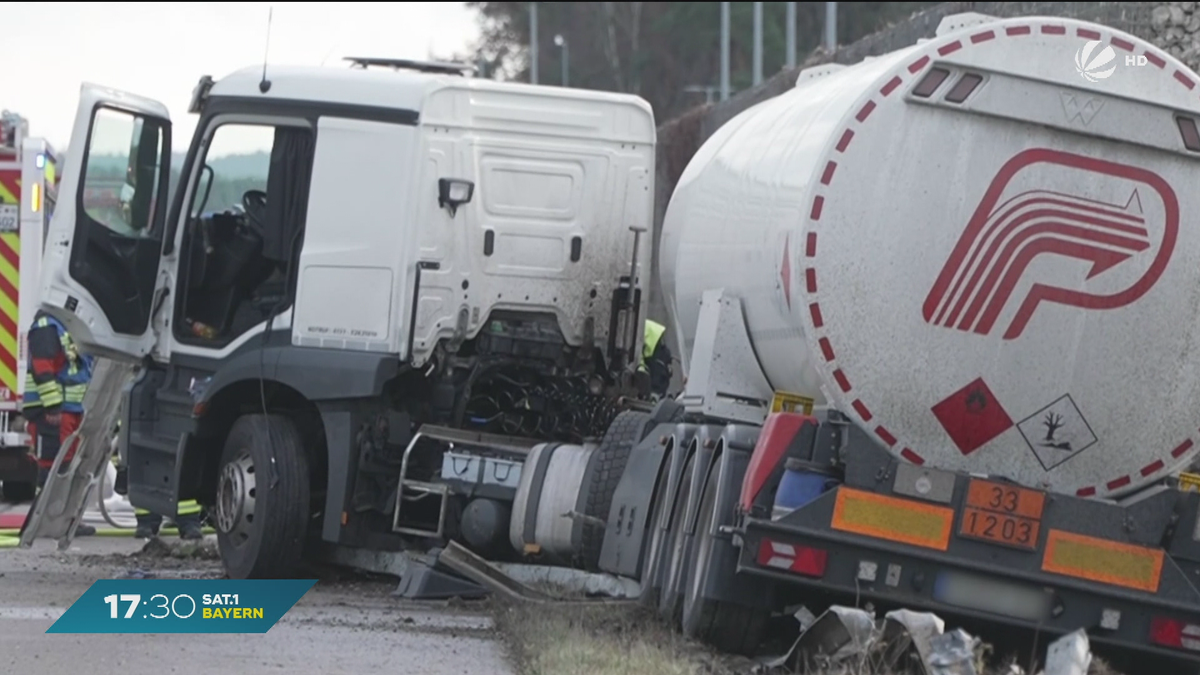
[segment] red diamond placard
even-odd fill
[[[933,413],[963,455],[968,455],[1011,428],[1014,423],[982,378],[978,378],[932,407]]]

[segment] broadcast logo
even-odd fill
[[[267,633],[311,588],[317,580],[233,580],[223,579],[203,580],[117,579],[96,581],[46,632],[55,633]]]
[[[1101,46],[1101,42],[1097,40],[1092,40],[1083,44],[1076,52],[1074,62],[1078,73],[1086,80],[1093,83],[1099,82],[1113,76],[1117,66],[1115,49],[1110,45]],[[1146,55],[1126,54],[1123,62],[1127,66],[1144,66],[1149,62]]]
[[[1075,65],[1077,70],[1087,81],[1095,83],[1108,78],[1115,72],[1116,64],[1112,63],[1116,57],[1115,51],[1111,45],[1106,45],[1097,51],[1101,44],[1098,40],[1087,41],[1075,54]]]

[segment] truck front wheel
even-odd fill
[[[220,461],[215,508],[218,544],[225,569],[230,578],[289,578],[302,556],[309,514],[309,471],[303,440],[293,422],[282,415],[243,415],[234,423],[226,440]]]

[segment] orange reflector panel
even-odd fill
[[[832,529],[943,551],[947,549],[954,515],[953,510],[923,503],[890,497],[843,487],[839,489],[831,524]]]
[[[1158,590],[1162,569],[1164,554],[1162,550],[1127,544],[1051,529],[1048,533],[1042,567],[1044,571],[1153,593]]]

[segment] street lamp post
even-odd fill
[[[721,101],[728,100],[731,94],[730,71],[731,29],[730,2],[720,2],[721,22],[721,35],[720,42],[721,56],[720,77]]]
[[[785,63],[787,67],[791,68],[795,67],[797,54],[796,39],[797,9],[797,2],[786,2],[785,38],[786,46]]]
[[[754,86],[758,86],[763,80],[763,2],[752,2],[753,14],[753,47],[752,54],[753,82]]]
[[[538,67],[539,63],[538,18],[538,6],[536,2],[530,2],[530,71],[531,83],[535,85],[539,83],[539,71]]]
[[[561,86],[565,87],[569,87],[569,46],[566,39],[560,34],[555,36],[554,41],[555,45],[561,48],[562,52],[561,57]]]
[[[825,29],[824,41],[826,50],[830,53],[837,49],[837,30],[838,22],[837,18],[838,2],[826,2]]]

